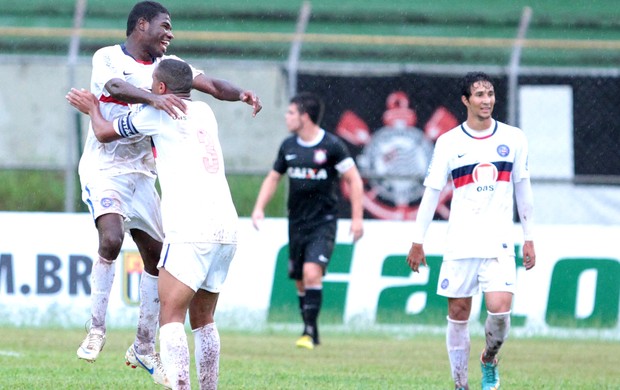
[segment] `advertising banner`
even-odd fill
[[[435,294],[446,226],[442,221],[431,224],[425,246],[429,264],[418,273],[412,273],[405,261],[410,245],[411,222],[366,221],[365,236],[354,246],[349,235],[349,220],[340,220],[337,245],[324,281],[324,303],[320,318],[321,323],[330,326],[365,330],[397,329],[444,331],[447,305],[445,299]],[[620,340],[620,258],[614,243],[620,232],[620,227],[586,226],[539,226],[536,234],[537,265],[533,270],[525,272],[518,255],[515,262],[518,278],[512,313],[512,334],[525,336],[590,337]],[[97,255],[97,234],[89,214],[33,213],[0,213],[0,325],[82,327],[90,317],[90,268]],[[250,330],[282,325],[298,325],[300,321],[293,282],[286,277],[287,257],[287,222],[283,219],[266,219],[257,232],[249,219],[240,219],[240,243],[219,301],[216,319],[220,327]],[[133,242],[128,236],[117,262],[116,275],[109,303],[108,327],[134,327],[137,322],[138,285],[143,265]],[[477,296],[474,301],[471,319],[472,326],[481,326],[486,314],[481,297]],[[519,243],[520,228],[515,225],[515,234]]]

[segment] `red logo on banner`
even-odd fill
[[[428,121],[424,131],[416,127],[417,121],[417,114],[410,106],[408,95],[400,90],[390,94],[386,100],[386,110],[382,117],[384,126],[371,133],[367,124],[353,112],[345,110],[336,129],[337,134],[352,144],[363,147],[362,152],[355,158],[365,183],[364,209],[378,219],[403,220],[411,220],[415,219],[420,201],[424,191],[423,181],[433,152],[433,143],[440,135],[458,125],[456,118],[443,107],[439,107]],[[443,190],[437,212],[443,218],[447,218],[449,214],[448,206],[452,192]],[[348,189],[343,187],[343,194],[348,197]]]

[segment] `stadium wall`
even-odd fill
[[[336,248],[324,285],[326,296],[321,318],[321,324],[349,330],[374,331],[444,332],[446,301],[435,294],[446,225],[439,221],[431,225],[426,246],[429,265],[416,274],[410,272],[405,260],[410,244],[411,222],[366,221],[365,237],[353,246],[348,234],[349,220],[340,220]],[[516,336],[578,337],[620,340],[620,260],[614,243],[620,232],[620,227],[594,225],[580,226],[542,226],[538,227],[536,236],[537,266],[526,273],[517,255],[517,287],[512,314],[512,334]],[[0,216],[0,325],[46,327],[82,327],[90,316],[90,266],[97,257],[96,231],[89,214],[51,213],[17,213],[3,212]],[[298,326],[298,310],[293,283],[286,278],[287,260],[287,224],[285,219],[266,219],[258,232],[253,228],[250,219],[240,219],[240,242],[218,305],[217,321],[222,328],[252,330],[283,326]],[[117,270],[109,305],[108,324],[111,328],[134,327],[137,321],[138,288],[142,265],[136,246],[127,238],[117,262]],[[474,301],[471,327],[482,327],[485,315],[479,295]],[[521,238],[520,226],[515,225],[515,237]]]

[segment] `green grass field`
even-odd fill
[[[323,344],[313,351],[299,350],[294,347],[295,334],[285,331],[269,330],[253,334],[221,329],[220,389],[430,389],[452,389],[444,337],[440,335],[421,334],[417,336],[397,337],[393,335],[363,334],[346,334],[341,331],[323,331]],[[20,329],[0,327],[0,389],[145,389],[158,388],[141,369],[132,370],[124,365],[124,352],[133,340],[133,330],[109,330],[107,344],[96,363],[90,364],[76,359],[75,351],[84,334],[84,330]],[[620,389],[620,378],[617,365],[620,343],[598,341],[509,338],[500,355],[500,373],[504,389]],[[472,355],[469,372],[471,389],[480,388],[480,375],[477,355],[483,347],[483,339],[472,334]],[[193,366],[192,379],[193,388],[198,388]]]

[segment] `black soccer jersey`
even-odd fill
[[[353,164],[350,154],[345,144],[336,136],[325,131],[322,138],[316,145],[304,145],[300,144],[296,135],[291,136],[284,140],[280,147],[273,169],[281,174],[287,174],[289,178],[289,186],[288,209],[289,224],[301,228],[310,228],[327,222],[336,220],[338,212],[338,194],[339,172],[336,166],[344,162],[341,166],[347,167],[347,161]]]

